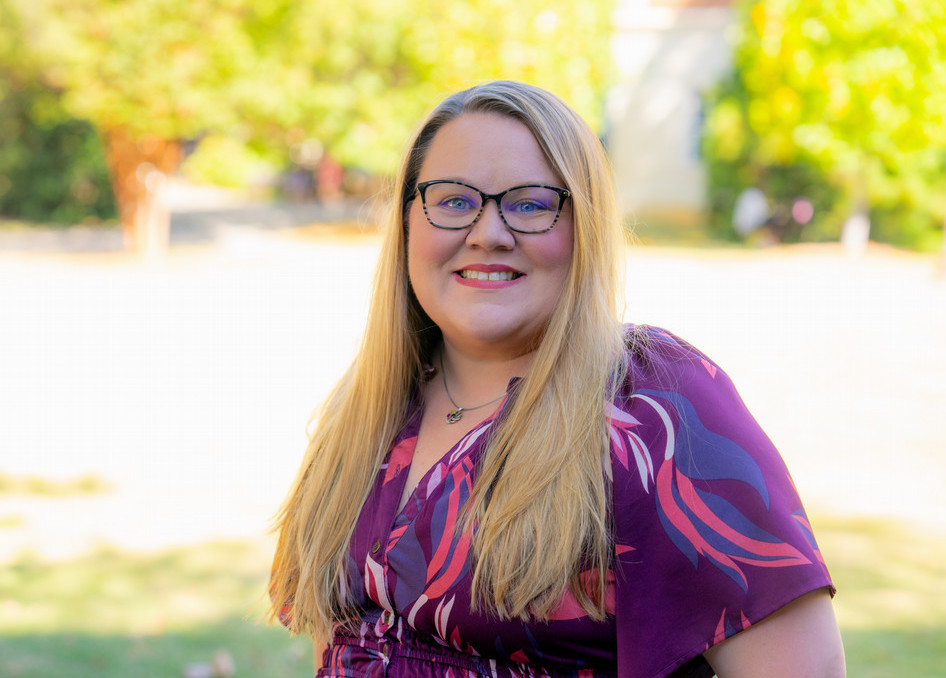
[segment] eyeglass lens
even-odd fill
[[[538,186],[523,186],[507,192],[501,198],[500,212],[509,226],[516,230],[531,232],[547,230],[553,225],[558,214],[561,200],[560,194],[549,188]],[[483,207],[482,195],[470,187],[457,183],[433,183],[427,187],[424,199],[428,217],[434,225],[449,228],[464,228],[472,224]]]

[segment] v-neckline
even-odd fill
[[[391,523],[392,532],[397,529],[409,525],[415,520],[421,509],[426,503],[430,495],[430,491],[442,483],[447,471],[475,450],[477,446],[471,443],[465,451],[446,465],[445,472],[439,479],[435,485],[431,485],[433,474],[440,471],[448,460],[475,434],[484,435],[505,406],[509,396],[508,392],[494,410],[465,434],[431,465],[408,495],[402,508],[400,504],[409,475],[410,464],[412,463],[419,437],[420,421],[423,415],[423,409],[419,408],[407,426],[411,433],[402,442],[411,440],[410,456],[391,489],[396,495],[395,510]]]
[[[393,512],[385,522],[391,528],[388,537],[396,530],[405,528],[413,522],[427,501],[431,475],[473,434],[499,418],[514,396],[517,384],[522,377],[512,377],[507,384],[506,393],[494,409],[444,453],[423,475],[408,496],[402,508],[401,500],[409,475],[410,465],[413,459],[419,437],[420,426],[424,411],[424,404],[419,385],[415,385],[411,398],[410,414],[402,431],[402,438],[393,445],[392,450],[410,440],[410,455],[390,483],[388,490],[394,493],[393,502]],[[436,367],[429,366],[424,369],[423,379],[428,380],[436,374]],[[477,445],[471,445],[465,456],[477,449]],[[424,495],[421,500],[417,493],[424,487]],[[462,457],[458,457],[453,463],[458,463]],[[388,464],[395,460],[389,457]]]

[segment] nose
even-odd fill
[[[515,245],[515,238],[512,232],[505,224],[499,211],[499,206],[495,200],[488,200],[484,207],[482,212],[477,220],[469,229],[466,240],[466,244],[471,247],[478,247],[489,250],[496,249],[512,249]]]

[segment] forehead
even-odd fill
[[[419,181],[438,179],[456,179],[473,184],[484,190],[497,191],[518,183],[559,183],[560,179],[552,167],[530,129],[520,120],[494,113],[465,113],[443,125],[434,137],[420,170]]]

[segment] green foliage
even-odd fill
[[[721,83],[714,95],[714,107],[707,119],[703,145],[709,188],[708,216],[707,225],[712,234],[723,239],[738,240],[739,236],[733,228],[733,210],[740,193],[748,187],[758,188],[766,195],[772,212],[785,216],[789,226],[780,231],[781,240],[791,242],[802,240],[815,241],[838,239],[843,218],[837,206],[844,204],[841,193],[821,168],[810,162],[801,161],[785,164],[775,161],[760,161],[756,155],[761,142],[758,134],[748,124],[747,93],[741,80],[734,76]],[[803,226],[788,218],[787,214],[795,200],[801,198],[809,199],[814,209],[814,219]]]
[[[46,92],[8,91],[0,102],[0,136],[9,141],[0,146],[0,214],[37,221],[70,224],[90,219],[103,220],[115,218],[115,210],[107,170],[97,134],[88,123],[63,116],[58,102]]]
[[[386,0],[367,0],[356,3],[334,3],[330,9],[322,2],[307,3],[308,17],[299,19],[316,50],[311,61],[315,75],[306,106],[312,116],[301,125],[342,162],[372,171],[390,172],[409,133],[425,111],[446,94],[486,80],[501,78],[525,80],[556,92],[594,123],[601,120],[600,98],[610,76],[609,40],[613,0],[573,3],[562,0],[525,0],[512,4],[498,0],[459,0],[447,3],[436,0],[421,0],[411,3],[392,3]]]
[[[946,36],[946,5],[928,0],[827,0],[821,4],[795,0],[761,0],[743,3],[737,44],[735,81],[716,94],[709,107],[707,148],[716,164],[711,181],[724,195],[713,205],[718,214],[731,185],[746,186],[760,174],[798,165],[796,194],[811,192],[812,181],[831,183],[829,221],[837,222],[855,200],[867,200],[876,225],[874,235],[889,241],[927,247],[946,214],[944,167],[946,163]]]
[[[8,0],[20,11],[43,83],[64,92],[65,105],[75,117],[91,121],[98,130],[121,128],[166,139],[190,139],[209,132],[228,134],[240,141],[287,147],[287,131],[317,138],[341,163],[390,173],[406,137],[422,113],[447,92],[497,77],[525,79],[557,92],[593,121],[600,117],[600,96],[608,81],[610,58],[608,43],[613,0],[592,0],[579,4],[558,0],[525,0],[510,5],[499,0],[478,0],[398,2],[370,0],[354,3],[283,0]]]
[[[89,219],[101,220],[114,218],[115,212],[107,170],[97,134],[88,122],[73,119],[66,111],[59,93],[37,82],[35,62],[31,60],[17,15],[13,13],[8,0],[0,0],[0,141],[0,215],[46,222],[73,223]]]
[[[290,147],[301,139],[313,139],[344,165],[375,173],[391,173],[406,138],[422,114],[446,93],[498,77],[527,80],[558,93],[592,121],[599,121],[601,96],[610,76],[609,34],[614,0],[525,0],[511,4],[497,0],[416,1],[365,0],[352,3],[285,0],[0,0],[0,80],[19,83],[21,96],[42,98],[45,118],[38,120],[35,105],[7,99],[14,112],[0,110],[0,125],[16,126],[0,162],[0,193],[8,196],[0,208],[24,218],[76,221],[90,214],[106,218],[114,213],[93,128],[104,138],[115,131],[134,141],[212,139],[190,164],[189,172],[230,186],[246,179],[254,153],[289,165]],[[62,126],[50,125],[48,111],[60,107],[54,116]]]

